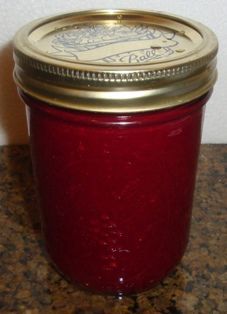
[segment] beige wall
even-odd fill
[[[24,106],[18,97],[16,89],[12,77],[13,64],[12,55],[12,47],[10,43],[2,47],[0,53],[0,117],[0,144],[6,144],[23,143],[27,142],[27,135],[25,113]]]

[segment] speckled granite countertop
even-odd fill
[[[227,145],[203,145],[201,151],[197,184],[194,206],[190,241],[187,251],[181,263],[173,274],[164,280],[159,286],[148,292],[139,295],[118,300],[113,297],[91,294],[80,290],[64,280],[52,267],[45,258],[39,220],[36,210],[31,170],[29,151],[27,146],[0,147],[0,313],[21,313],[30,314],[47,313],[102,314],[141,313],[145,314],[170,313],[202,313],[206,314],[227,313]]]

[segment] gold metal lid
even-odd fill
[[[88,111],[105,112],[138,112],[161,109],[176,106],[192,100],[204,94],[214,85],[217,74],[216,69],[217,39],[213,32],[202,24],[180,17],[159,12],[128,10],[92,10],[94,11],[75,12],[43,19],[31,23],[19,30],[14,39],[14,53],[15,65],[14,76],[16,83],[22,90],[36,98],[57,106]]]

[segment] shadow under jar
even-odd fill
[[[26,105],[34,171],[36,178],[46,248],[53,263],[71,281],[93,291],[120,295],[139,292],[151,288],[172,271],[182,257],[188,241],[194,188],[204,108],[216,79],[216,64],[217,42],[215,35],[205,26],[190,20],[162,13],[130,10],[98,10],[72,13],[39,20],[28,24],[17,33],[14,40],[14,52],[15,64],[14,77],[21,96]]]

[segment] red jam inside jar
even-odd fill
[[[64,30],[58,30],[54,38],[42,28],[45,23],[33,24],[18,34],[15,41],[15,78],[21,96],[27,107],[28,120],[33,164],[37,185],[46,249],[52,261],[63,275],[75,283],[96,292],[122,295],[139,292],[151,288],[171,272],[183,256],[188,242],[194,189],[204,107],[210,95],[216,76],[215,66],[216,42],[207,28],[200,30],[201,42],[205,40],[201,34],[209,34],[213,39],[213,45],[203,49],[193,58],[183,54],[185,63],[176,57],[183,49],[174,50],[181,40],[160,25],[160,36],[152,40],[162,39],[163,45],[157,53],[155,46],[141,49],[141,43],[148,34],[154,36],[153,27],[139,24],[137,28],[116,24],[108,24],[110,17],[105,11],[84,12],[85,20],[89,14],[107,18],[107,26],[103,28],[103,24],[92,26],[96,36],[91,45],[90,33],[85,36],[84,56],[78,43],[73,49],[77,49],[77,58],[74,65],[65,59],[61,69],[55,65],[64,58],[72,44],[72,36],[76,42],[81,31],[86,34],[90,26],[86,24],[81,25],[81,19],[77,14],[62,17],[63,24],[74,18],[80,25]],[[35,56],[39,61],[21,59],[21,53],[27,56],[20,42],[26,33],[34,44],[37,35],[37,46],[48,45],[48,37],[58,50],[50,52],[44,65],[38,51]],[[115,33],[119,26],[124,37],[126,33],[133,45],[135,36],[139,36],[137,50],[133,49],[129,59],[127,51],[118,51],[125,48],[125,41],[120,47]],[[102,54],[102,59],[94,59],[89,72],[82,72],[78,58],[87,58],[90,51]],[[105,47],[109,47],[109,40],[112,35],[112,46],[119,52],[103,57],[110,50],[101,51],[100,34],[107,33]],[[199,41],[198,34],[191,37],[192,48],[188,48],[183,37],[181,42],[191,53]],[[156,71],[157,58],[172,63],[172,68],[164,69],[161,61]],[[185,25],[185,34],[190,26],[175,17],[172,22]],[[122,18],[136,15],[135,11],[123,11]],[[162,22],[157,14],[143,12],[144,16],[154,15],[157,24]],[[126,60],[143,63],[138,65],[125,64]],[[119,10],[111,17],[118,20]],[[64,54],[59,54],[64,41]],[[171,19],[171,16],[163,15],[162,19]],[[202,66],[205,55],[210,56]],[[46,25],[52,24],[54,20],[47,20]],[[175,54],[173,60],[168,56]],[[166,40],[171,42],[166,47]],[[105,66],[99,62],[107,62]],[[141,18],[141,11],[137,18]]]
[[[111,293],[131,293],[147,289],[155,284],[174,268],[184,253],[188,239],[197,161],[201,136],[201,123],[204,105],[207,100],[208,95],[177,108],[159,112],[129,115],[109,115],[85,113],[55,108],[24,95],[22,96],[29,107],[29,120],[32,154],[39,190],[43,222],[43,228],[48,253],[61,272],[73,281],[93,290]]]

